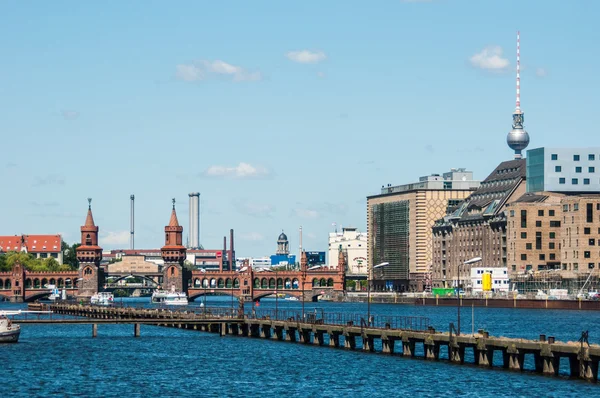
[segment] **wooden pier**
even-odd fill
[[[435,361],[446,360],[454,364],[472,364],[486,368],[500,367],[515,371],[527,370],[544,375],[559,376],[560,362],[568,361],[569,377],[598,382],[598,370],[600,359],[600,345],[588,345],[586,333],[578,342],[558,342],[552,337],[540,336],[539,340],[516,339],[490,336],[484,331],[474,335],[457,335],[451,332],[439,332],[430,327],[426,330],[409,330],[391,327],[389,323],[382,327],[374,327],[349,321],[345,324],[336,324],[325,322],[325,317],[275,319],[255,313],[243,314],[224,309],[201,312],[160,310],[155,309],[109,308],[77,305],[58,304],[48,307],[56,314],[89,318],[82,320],[95,325],[106,323],[132,323],[136,325],[135,335],[139,336],[139,324],[148,324],[197,330],[228,335],[259,338],[348,349],[361,349],[366,352],[378,352]],[[525,368],[527,357],[532,357],[534,366],[530,369]],[[497,354],[502,360],[493,361]],[[71,323],[84,323],[73,319]],[[443,350],[447,355],[439,355]],[[96,325],[93,334],[98,330]]]

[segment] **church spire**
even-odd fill
[[[95,227],[95,225],[92,212],[91,207],[92,198],[88,198],[88,211],[85,223],[85,227]]]

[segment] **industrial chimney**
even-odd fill
[[[134,251],[134,207],[135,197],[132,193],[132,195],[130,195],[130,249]]]
[[[199,230],[199,201],[200,193],[194,192],[189,194],[189,240],[188,247],[194,249],[200,249]]]

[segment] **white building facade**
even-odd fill
[[[368,271],[367,262],[367,234],[359,232],[356,228],[350,227],[342,228],[342,232],[334,232],[329,234],[329,244],[328,265],[333,268],[337,267],[339,248],[341,247],[347,257],[347,268],[346,272],[348,277],[357,276],[366,276]]]
[[[468,291],[470,289],[473,294],[484,294],[484,274],[491,274],[490,292],[508,292],[510,284],[509,285],[508,269],[505,267],[471,267],[471,275],[470,286],[466,286]]]

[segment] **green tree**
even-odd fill
[[[76,243],[70,246],[65,242],[63,241],[61,245],[61,249],[63,252],[63,264],[68,266],[70,270],[77,270],[79,267],[79,262],[77,259],[76,249],[81,245]]]
[[[10,271],[10,268],[7,266],[6,261],[6,255],[4,254],[0,254],[0,272],[6,272]]]
[[[8,268],[8,270],[12,270],[15,264],[19,263],[28,270],[30,266],[34,259],[33,255],[25,252],[9,252],[6,256],[6,265]]]
[[[191,271],[195,269],[195,267],[193,263],[187,260],[185,260],[183,264],[184,269],[190,270]]]

